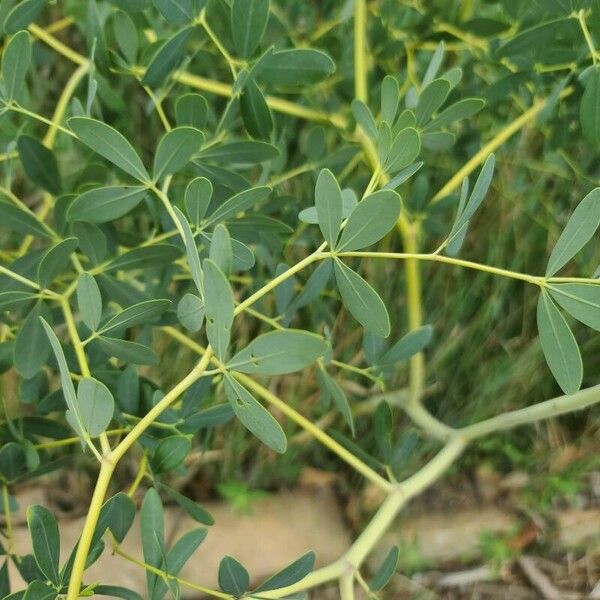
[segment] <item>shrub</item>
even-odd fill
[[[213,597],[293,598],[318,585],[339,580],[341,598],[352,598],[355,579],[372,594],[383,588],[396,569],[399,551],[395,547],[369,581],[360,571],[367,556],[406,502],[437,480],[477,438],[584,408],[600,401],[597,372],[585,380],[580,350],[571,328],[571,317],[591,329],[600,330],[600,280],[590,267],[600,219],[600,189],[590,186],[600,146],[600,72],[592,25],[599,22],[592,2],[478,3],[476,19],[462,3],[438,3],[429,10],[385,0],[378,4],[290,3],[269,6],[269,0],[67,1],[48,7],[43,0],[3,1],[0,6],[5,42],[2,54],[2,234],[0,355],[3,370],[18,373],[18,399],[5,408],[0,455],[6,559],[0,573],[0,597],[30,599],[106,595],[135,600],[137,592],[85,580],[85,569],[110,546],[118,554],[135,516],[134,492],[147,488],[139,510],[144,556],[132,558],[147,568],[148,598],[178,597],[178,573],[206,537],[211,515],[171,485],[193,448],[226,443],[221,434],[243,427],[273,453],[285,453],[290,435],[301,429],[385,494],[385,500],[345,555],[333,564],[313,571],[315,555],[307,554],[251,591],[247,570],[232,557],[224,557],[219,568],[220,591],[193,586]],[[466,425],[448,424],[425,406],[427,346],[435,361],[434,324],[424,323],[422,270],[434,264],[505,279],[536,295],[539,339],[547,365],[541,377],[548,391],[552,375],[562,395],[528,404]],[[551,223],[538,234],[538,245],[508,263],[530,263],[536,275],[458,257],[467,240],[511,237],[499,228],[470,228],[494,181],[495,152],[527,125],[535,129],[541,148],[518,161],[540,160],[569,167],[568,184],[580,200],[567,219],[562,208],[538,201],[523,206],[535,220],[546,210]],[[17,556],[11,549],[13,490],[20,483],[63,468],[79,453],[97,479],[79,542],[64,565],[59,564],[60,528],[49,509],[30,505],[31,555]],[[200,525],[167,547],[164,537],[163,504],[177,502]],[[364,381],[380,398],[358,410],[343,381]],[[420,439],[406,423],[394,424],[403,411],[428,440],[410,477],[400,478]],[[113,475],[126,454],[138,467],[133,481],[120,491]],[[26,592],[10,592],[7,561],[14,561],[28,585]],[[303,390],[320,391],[321,405],[305,404]],[[482,308],[496,299],[484,289],[477,302]],[[524,302],[523,319],[535,319],[529,302]],[[436,305],[457,299],[438,292]],[[400,380],[407,388],[387,401]],[[464,340],[464,354],[481,351]],[[592,334],[583,326],[576,331],[587,341]]]

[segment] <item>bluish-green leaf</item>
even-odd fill
[[[177,207],[174,207],[174,212],[180,226],[183,236],[187,260],[190,271],[197,290],[201,298],[204,298],[204,293],[203,272],[195,239],[189,223],[186,217]]]
[[[206,100],[202,95],[195,93],[187,93],[178,98],[175,105],[176,121],[178,126],[190,126],[199,129],[203,129],[206,124],[208,113],[208,104]]]
[[[28,31],[18,31],[9,41],[6,45],[2,53],[2,80],[4,85],[5,99],[9,102],[13,100],[19,100],[24,90],[25,84],[25,78],[31,62],[31,41]]]
[[[231,7],[231,29],[234,45],[239,56],[245,59],[249,58],[253,55],[263,36],[267,23],[269,12],[269,0],[233,0]]]
[[[171,303],[170,300],[162,299],[153,299],[136,304],[121,311],[109,319],[97,332],[104,334],[114,330],[119,330],[132,327],[141,324],[149,322],[159,315],[165,312]]]
[[[353,415],[347,398],[342,388],[336,380],[328,374],[326,370],[322,367],[318,368],[317,375],[318,380],[322,388],[331,398],[335,406],[342,416],[350,429],[354,437],[355,434],[355,429]]]
[[[162,503],[158,493],[153,487],[146,491],[142,504],[140,512],[140,524],[142,545],[144,561],[149,565],[160,568],[162,564],[165,553],[165,538],[164,515]],[[151,597],[157,581],[160,581],[159,577],[153,573],[146,571],[149,596]]]
[[[28,135],[20,135],[17,141],[17,145],[20,161],[27,176],[35,185],[40,187],[54,195],[60,194],[62,187],[61,179],[56,160],[52,151],[45,146],[35,138]]]
[[[77,284],[76,293],[79,310],[80,315],[83,321],[90,330],[95,331],[100,322],[102,313],[102,300],[100,291],[97,283],[93,276],[88,273],[83,273],[78,277]]]
[[[51,231],[38,219],[34,213],[23,209],[9,202],[0,201],[0,213],[3,217],[0,221],[0,227],[6,228],[20,233],[33,235],[38,237],[51,238]]]
[[[38,18],[46,4],[46,0],[22,0],[9,12],[4,23],[4,29],[5,33],[10,35],[27,28],[27,26]]]
[[[548,286],[549,292],[557,303],[572,316],[581,322],[594,329],[600,331],[600,285],[577,283],[564,283],[562,284],[553,284]]]
[[[376,123],[372,113],[367,105],[361,101],[356,99],[352,101],[351,106],[352,113],[357,123],[372,141],[376,141],[378,137],[378,131]]]
[[[595,149],[600,149],[600,68],[596,66],[585,82],[585,89],[581,100],[580,109],[580,120],[583,133]]]
[[[39,264],[37,274],[38,281],[41,287],[46,288],[61,272],[65,270],[69,263],[70,256],[76,249],[78,245],[78,239],[73,237],[63,240],[50,248],[43,256]]]
[[[68,221],[84,221],[92,223],[103,223],[120,218],[135,208],[142,200],[147,192],[147,188],[140,186],[110,186],[88,190],[77,197],[69,206],[67,213]]]
[[[401,361],[406,361],[419,352],[425,349],[431,341],[433,334],[433,327],[430,325],[426,325],[409,332],[391,347],[380,359],[379,364],[384,365],[393,365]]]
[[[465,119],[479,112],[485,105],[485,101],[480,98],[465,98],[453,104],[439,113],[438,116],[431,120],[425,127],[425,131],[432,131],[441,129],[457,121]]]
[[[401,197],[394,190],[381,190],[368,196],[358,204],[350,216],[343,231],[335,251],[343,252],[359,250],[375,243],[384,237],[395,225],[400,214],[401,204]]]
[[[596,188],[583,198],[569,219],[550,256],[546,271],[546,277],[554,275],[582,249],[593,236],[600,225],[600,188]]]
[[[233,557],[226,556],[221,561],[219,566],[218,579],[220,588],[226,593],[231,594],[235,597],[241,597],[248,589],[250,580],[249,575],[245,568],[237,561]]]
[[[379,591],[384,587],[385,587],[395,573],[398,564],[399,556],[399,550],[398,546],[394,546],[390,550],[384,560],[375,572],[369,584],[369,589],[375,592]]]
[[[208,258],[203,261],[204,270],[206,329],[208,339],[219,361],[225,359],[230,340],[234,314],[234,302],[232,289],[226,277],[216,264]]]
[[[140,158],[132,146],[123,135],[112,127],[100,121],[86,117],[71,117],[68,122],[69,126],[77,136],[81,142],[112,163],[135,178],[146,183],[150,178]]]
[[[152,468],[155,473],[160,473],[177,468],[184,460],[191,448],[191,441],[188,437],[179,435],[174,435],[165,438],[160,441],[155,451],[152,461]]]
[[[105,336],[98,336],[97,342],[101,349],[108,355],[119,359],[127,363],[143,365],[155,365],[159,362],[158,358],[151,348],[136,342]]]
[[[204,304],[201,298],[191,293],[186,293],[177,304],[177,317],[181,324],[187,329],[192,332],[196,332],[201,329],[204,321],[205,313]]]
[[[311,364],[318,358],[324,355],[327,349],[327,344],[324,339],[316,334],[300,330],[277,330],[258,336],[228,362],[227,367],[240,372],[264,375],[275,375],[288,373],[300,370]]]
[[[387,75],[382,82],[381,91],[381,119],[386,122],[391,126],[393,124],[398,108],[400,96],[398,81],[394,77]]]
[[[271,192],[271,188],[266,187],[258,187],[242,191],[227,200],[222,204],[208,217],[206,226],[211,225],[230,219],[234,217],[238,214],[247,210],[259,202],[265,199]]]
[[[189,126],[182,126],[172,129],[163,136],[158,145],[154,159],[153,176],[155,180],[159,180],[164,176],[176,172],[185,167],[194,154],[199,151],[204,141],[204,134],[199,130]]]
[[[287,440],[285,434],[276,419],[254,398],[250,392],[229,374],[225,372],[224,386],[227,397],[237,417],[244,426],[261,441],[270,448],[279,453],[284,453],[287,447]]]
[[[32,378],[44,365],[50,354],[50,346],[39,319],[42,314],[42,305],[38,304],[31,311],[22,323],[16,337],[14,348],[14,365],[19,374],[28,379]]]
[[[57,521],[54,516],[49,510],[42,506],[36,505],[31,505],[27,511],[27,522],[32,541],[33,551],[37,564],[41,571],[52,583],[56,584],[60,583],[59,572],[60,539]]]
[[[577,343],[569,326],[552,299],[546,291],[542,291],[538,300],[537,313],[537,323],[540,341],[547,363],[557,382],[565,394],[572,394],[579,390],[583,376],[583,368],[581,356]]]
[[[419,155],[421,148],[421,139],[417,129],[408,127],[401,130],[392,141],[390,148],[386,156],[384,167],[389,173],[394,173],[406,167],[415,161]]]
[[[335,65],[331,58],[325,53],[314,49],[306,48],[290,49],[273,52],[260,70],[258,77],[269,83],[283,85],[299,86],[318,82],[332,74],[335,70]]]
[[[240,109],[244,125],[249,134],[255,138],[268,140],[273,129],[273,120],[271,111],[262,92],[253,80],[249,80],[245,85],[240,97]]]
[[[315,552],[308,552],[292,563],[271,577],[254,590],[254,592],[263,592],[286,587],[295,584],[303,579],[313,570],[315,561]]]
[[[86,377],[79,381],[77,392],[77,402],[78,412],[77,416],[71,413],[69,408],[66,415],[68,421],[76,431],[78,427],[83,427],[83,430],[78,433],[83,436],[86,432],[90,437],[97,437],[106,430],[112,419],[114,410],[114,399],[109,389],[101,382],[91,377]]]
[[[445,101],[451,89],[451,85],[446,79],[440,78],[432,81],[421,90],[415,112],[417,123],[417,127],[423,127],[429,120],[435,111],[439,109]]]
[[[184,56],[187,42],[193,31],[194,27],[185,27],[170,38],[160,47],[152,59],[142,79],[142,84],[151,87],[157,87],[161,86],[169,75],[178,65]]]
[[[211,182],[204,177],[198,177],[189,182],[186,188],[184,197],[186,212],[191,223],[196,226],[200,226],[201,221],[204,219],[212,197],[213,189]]]
[[[334,270],[337,284],[343,302],[346,307],[361,325],[370,331],[383,337],[387,337],[390,332],[390,324],[388,312],[382,300],[375,290],[357,273],[337,259],[334,264]]]
[[[320,173],[317,180],[315,188],[315,204],[319,226],[324,237],[331,249],[335,248],[342,221],[342,192],[333,173],[327,169],[323,169]]]

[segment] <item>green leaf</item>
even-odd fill
[[[196,243],[190,225],[185,216],[177,207],[174,207],[174,212],[183,233],[184,243],[186,251],[187,262],[191,272],[192,278],[196,286],[196,288],[201,298],[204,298],[204,293],[203,272]]]
[[[308,552],[292,563],[271,577],[253,591],[256,592],[262,592],[286,587],[295,584],[303,579],[313,570],[315,561],[315,552]]]
[[[78,278],[76,292],[80,315],[83,321],[90,330],[95,331],[100,322],[102,313],[102,300],[99,288],[93,276],[88,273],[82,273]]]
[[[142,545],[144,561],[149,565],[160,568],[162,564],[165,553],[165,539],[164,516],[162,503],[158,493],[153,487],[146,491],[142,504],[140,512],[140,524]],[[149,597],[152,597],[154,587],[160,580],[158,576],[148,571],[146,572]]]
[[[107,500],[103,505],[101,509],[93,539],[91,546],[94,546],[103,536],[107,528],[119,544],[124,540],[132,525],[134,520],[136,509],[135,504],[131,497],[124,492],[120,492]]]
[[[34,580],[28,585],[24,594],[20,600],[55,600],[59,597],[56,589],[41,580]]]
[[[537,324],[541,345],[548,365],[559,385],[565,394],[572,394],[579,390],[583,376],[583,365],[578,345],[568,324],[547,292],[542,290],[538,301],[537,312]]]
[[[184,57],[186,44],[192,33],[194,28],[190,26],[182,29],[167,40],[158,50],[150,62],[142,79],[142,84],[151,87],[157,87],[161,86],[170,74],[178,65]]]
[[[154,3],[166,20],[172,25],[177,27],[190,22],[194,19],[194,5],[193,0],[153,0]]]
[[[580,106],[580,120],[583,133],[594,148],[600,149],[600,68],[596,67],[586,80],[585,87]]]
[[[187,126],[182,126],[172,129],[163,136],[158,145],[154,159],[153,176],[155,180],[159,180],[164,176],[176,172],[185,167],[194,154],[199,151],[204,141],[204,135],[200,130]]]
[[[315,188],[315,203],[318,221],[321,231],[330,248],[334,249],[340,231],[342,220],[342,192],[332,172],[327,169],[322,169],[318,177]]]
[[[394,190],[381,190],[368,196],[358,204],[350,216],[343,231],[336,251],[353,251],[362,249],[379,241],[393,228],[399,218],[401,206],[401,198]]]
[[[240,597],[248,590],[250,581],[248,573],[244,567],[232,557],[226,556],[221,561],[219,565],[218,580],[221,590],[236,597]]]
[[[118,167],[142,182],[147,183],[150,178],[141,160],[131,145],[124,136],[112,127],[100,121],[86,117],[73,117],[68,120],[68,125],[77,136],[81,142]]]
[[[5,227],[20,233],[33,235],[38,237],[51,238],[51,233],[35,215],[34,213],[22,209],[11,203],[0,201],[0,213],[3,217],[0,221],[0,227]]]
[[[40,187],[55,195],[61,194],[62,186],[61,179],[56,160],[53,153],[35,138],[27,135],[20,135],[17,141],[17,145],[20,161],[27,176],[35,185]]]
[[[261,139],[269,139],[273,128],[273,120],[271,111],[263,94],[259,88],[253,80],[249,80],[245,85],[240,97],[240,109],[245,128],[251,136]]]
[[[600,225],[600,188],[595,188],[583,198],[569,219],[550,256],[545,275],[549,277],[555,274],[581,250],[593,236]]]
[[[192,332],[196,332],[201,329],[204,321],[205,313],[204,304],[201,298],[191,293],[186,293],[179,302],[177,308],[177,317],[181,324],[187,329]]]
[[[174,435],[165,438],[160,441],[155,451],[152,461],[152,468],[155,473],[160,473],[174,469],[181,465],[191,448],[191,440],[187,437],[179,435]]]
[[[255,140],[243,140],[237,141],[227,142],[209,147],[199,153],[199,157],[204,161],[214,161],[221,165],[225,163],[240,165],[252,165],[277,158],[280,154],[279,148],[267,142]]]
[[[67,407],[73,414],[77,415],[77,400],[75,390],[70,375],[70,371],[60,343],[56,335],[50,325],[41,317],[39,318],[51,346],[58,365],[61,384],[62,389]]]
[[[122,54],[130,65],[136,65],[139,48],[139,38],[136,26],[131,17],[126,12],[118,11],[113,15],[113,30],[116,41]]]
[[[383,400],[377,406],[373,414],[372,421],[372,428],[379,455],[385,464],[389,464],[393,456],[392,436],[393,426],[393,417],[390,406],[387,401]]]
[[[421,91],[415,111],[416,121],[417,127],[421,128],[428,122],[431,117],[442,105],[445,101],[451,89],[451,85],[446,79],[440,78],[432,81]]]
[[[172,264],[181,254],[181,250],[176,246],[169,244],[153,244],[155,245],[145,247],[141,246],[128,251],[114,259],[106,268],[105,271],[114,270],[128,270],[150,268],[156,268]]]
[[[171,300],[161,299],[153,299],[136,304],[126,308],[109,319],[97,332],[103,334],[115,330],[119,330],[150,322],[156,317],[166,311],[171,304]]]
[[[126,363],[145,365],[155,365],[159,362],[158,358],[150,348],[138,343],[106,336],[98,336],[97,342],[101,349],[109,356],[115,357]]]
[[[59,570],[60,539],[57,521],[51,512],[43,506],[33,505],[27,509],[27,522],[32,541],[33,552],[38,566],[44,575],[55,585],[60,583]]]
[[[39,304],[35,306],[22,323],[16,337],[14,349],[14,365],[19,374],[26,379],[30,379],[37,373],[38,373],[50,355],[50,347],[42,326],[39,319],[42,314],[42,305]]]
[[[276,375],[294,372],[302,369],[313,363],[316,359],[324,355],[327,349],[327,344],[323,338],[315,334],[300,330],[286,329],[288,330],[275,330],[259,336],[254,339],[243,349],[236,354],[227,364],[228,368],[245,373],[264,375]]]
[[[370,109],[365,103],[356,99],[352,101],[351,106],[352,113],[357,123],[372,141],[377,141],[378,135],[377,125]]]
[[[375,572],[369,584],[369,589],[374,592],[380,591],[390,581],[396,570],[399,558],[399,550],[398,546],[394,546],[390,550],[384,560]]]
[[[278,51],[271,54],[259,71],[258,77],[269,83],[280,85],[289,85],[296,86],[316,83],[332,74],[335,70],[335,63],[326,53],[313,49],[303,48],[301,49],[291,49]]]
[[[485,105],[485,101],[480,98],[465,98],[453,104],[439,113],[439,115],[428,123],[425,128],[425,131],[431,131],[441,129],[454,122],[465,119],[479,112]]]
[[[91,189],[76,197],[69,206],[67,213],[68,221],[85,221],[91,223],[105,223],[120,218],[135,208],[142,200],[147,192],[146,187],[136,186],[111,186],[107,187]]]
[[[208,104],[206,100],[202,95],[195,93],[187,93],[178,98],[175,105],[176,121],[178,126],[190,126],[199,129],[203,129],[206,125],[208,114]]]
[[[258,187],[242,191],[230,198],[219,206],[209,217],[205,226],[213,225],[234,217],[238,214],[245,211],[259,202],[268,197],[271,192],[271,188],[266,187]]]
[[[334,269],[337,285],[344,304],[349,311],[364,328],[383,337],[387,337],[390,332],[390,323],[388,313],[385,305],[375,290],[357,273],[337,259],[334,263]]]
[[[263,443],[276,452],[285,453],[287,446],[287,440],[285,434],[276,419],[253,397],[251,393],[229,374],[224,372],[224,386],[227,397],[237,417],[244,426]]]
[[[204,269],[206,331],[208,339],[217,357],[221,361],[225,360],[230,339],[234,315],[234,302],[232,289],[226,277],[218,266],[211,259],[205,259],[203,263]]]
[[[394,139],[387,154],[384,165],[385,170],[390,173],[394,173],[410,165],[419,155],[421,148],[421,139],[417,130],[411,127],[408,127],[401,130]]]
[[[600,285],[576,283],[564,283],[566,284],[549,285],[547,289],[558,304],[572,316],[581,322],[594,329],[600,331]]]
[[[10,482],[24,475],[27,471],[27,462],[25,450],[23,446],[14,442],[8,442],[3,444],[0,450],[0,475],[6,482]]]
[[[164,490],[191,518],[198,522],[209,526],[214,524],[214,520],[210,514],[195,502],[168,486],[161,483],[160,488]]]
[[[237,52],[240,57],[246,59],[250,58],[254,53],[260,43],[264,33],[268,19],[269,13],[269,0],[233,0],[231,7],[231,30],[233,42]]]
[[[381,93],[381,119],[386,122],[391,126],[395,118],[397,112],[400,96],[398,81],[394,77],[387,75],[382,82]]]
[[[0,292],[0,311],[15,310],[19,308],[22,304],[31,302],[33,300],[38,296],[34,293],[21,291],[9,291],[7,292]]]
[[[173,546],[166,555],[166,570],[169,574],[177,576],[185,564],[191,557],[205,539],[207,534],[206,528],[196,528],[185,533]]]
[[[94,591],[95,595],[114,597],[124,600],[143,600],[142,596],[135,592],[129,589],[118,586],[100,584],[94,587]]]
[[[426,348],[429,344],[433,335],[433,327],[430,325],[426,325],[409,332],[391,347],[380,359],[379,364],[384,365],[393,365],[401,361],[405,361]]]
[[[343,390],[336,380],[331,377],[323,367],[319,366],[317,373],[317,377],[321,387],[332,399],[334,404],[344,419],[350,429],[353,436],[355,435],[355,427],[352,412],[346,396]]]
[[[73,428],[77,431],[79,427],[83,427],[83,431],[77,432],[84,438],[86,432],[89,437],[97,437],[106,430],[112,419],[114,410],[114,399],[112,394],[106,386],[96,379],[90,377],[86,377],[79,381],[77,392],[78,415],[71,413],[69,409],[66,414],[66,418]]]
[[[102,230],[97,225],[87,222],[77,221],[71,224],[71,229],[74,235],[78,240],[78,244],[79,250],[85,254],[90,260],[91,265],[99,265],[106,255],[108,250],[108,241],[106,236]]]
[[[27,26],[38,18],[46,4],[46,0],[22,0],[10,11],[4,23],[4,29],[5,33],[11,35],[27,28]]]
[[[5,99],[8,102],[21,97],[25,87],[25,78],[31,62],[31,41],[28,31],[19,31],[9,40],[4,49],[2,55],[2,80],[4,85]]]
[[[205,216],[212,197],[213,189],[211,182],[204,177],[199,177],[192,180],[186,187],[184,199],[186,211],[191,223],[197,227],[200,225]]]
[[[47,288],[50,283],[61,273],[65,270],[69,263],[70,256],[78,248],[78,238],[71,237],[63,240],[50,248],[43,256],[39,264],[37,272],[37,278],[39,283],[42,288]]]
[[[214,230],[210,244],[209,258],[223,271],[225,275],[229,275],[232,270],[233,262],[232,241],[227,229],[223,224],[219,224]]]

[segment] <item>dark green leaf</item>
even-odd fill
[[[271,160],[278,157],[280,153],[277,147],[266,142],[255,140],[246,140],[244,141],[237,141],[227,142],[207,148],[199,153],[199,157],[202,161],[207,160],[214,161],[220,164],[227,163],[241,165],[251,165]]]
[[[191,518],[198,522],[209,526],[214,524],[214,520],[211,515],[195,502],[168,486],[161,484],[160,488],[164,490]]]
[[[585,90],[581,100],[580,109],[580,119],[583,133],[595,149],[600,149],[600,68],[596,67],[587,79],[585,86]]]
[[[59,597],[57,590],[53,587],[39,580],[35,580],[29,584],[25,593],[22,597],[22,600],[55,600]]]
[[[20,233],[33,235],[39,237],[51,238],[51,233],[35,215],[34,213],[22,209],[10,203],[4,201],[0,201],[0,213],[3,217],[0,221],[0,228],[2,226]]]
[[[176,246],[169,244],[155,244],[150,246],[134,248],[133,250],[128,251],[114,259],[107,267],[104,271],[115,270],[130,270],[142,268],[156,268],[171,264],[181,255],[181,250]]]
[[[42,305],[36,305],[23,321],[16,337],[14,349],[14,365],[19,374],[28,379],[32,378],[44,365],[50,354],[50,347],[42,325],[39,319],[42,314]]]
[[[241,597],[248,589],[250,580],[249,575],[245,568],[237,561],[233,557],[226,556],[221,561],[219,567],[218,579],[220,588],[226,593],[231,594],[235,597]]]
[[[143,77],[142,84],[151,87],[160,87],[173,70],[178,66],[184,55],[187,42],[193,31],[193,27],[185,27],[170,38],[159,48],[149,65]]]
[[[14,442],[8,442],[3,444],[0,450],[0,475],[5,481],[10,482],[18,478],[27,472],[27,463],[25,450],[23,446]]]
[[[50,248],[43,256],[39,264],[38,269],[37,278],[39,283],[42,288],[46,288],[57,276],[65,270],[69,263],[70,256],[77,248],[79,242],[77,238],[72,237],[63,240]]]
[[[185,564],[194,553],[206,537],[207,533],[206,529],[202,528],[198,528],[187,532],[174,544],[167,554],[166,559],[166,569],[169,574],[177,576]]]
[[[439,115],[428,123],[425,128],[426,131],[432,131],[437,129],[441,129],[454,122],[465,119],[480,111],[485,105],[485,101],[480,98],[465,98],[453,104],[439,113]]]
[[[392,346],[380,359],[379,364],[384,365],[393,365],[398,362],[407,360],[428,346],[433,336],[433,327],[430,325],[425,325],[414,330],[408,333]]]
[[[140,520],[141,536],[144,560],[149,565],[160,568],[162,564],[165,553],[165,533],[163,508],[161,500],[158,493],[155,489],[151,488],[146,491],[140,512]],[[151,598],[154,587],[160,578],[156,575],[148,571],[146,573],[148,591]]]
[[[181,96],[177,99],[175,107],[177,126],[190,126],[199,129],[203,129],[206,124],[208,113],[208,104],[206,100],[202,95],[194,93],[189,93]]]
[[[60,194],[62,187],[61,179],[56,160],[53,153],[35,138],[27,135],[20,135],[17,141],[17,146],[20,160],[24,170],[31,182],[54,195]]]
[[[262,92],[253,80],[249,80],[245,85],[240,98],[240,109],[245,128],[251,136],[261,139],[269,139],[273,128],[273,120],[270,109]]]
[[[335,406],[342,416],[350,429],[353,436],[355,435],[355,427],[351,409],[345,393],[337,381],[330,376],[324,368],[320,367],[317,372],[317,377],[322,388],[332,399]]]
[[[300,581],[308,575],[313,570],[315,561],[315,556],[314,552],[308,552],[298,559],[271,577],[257,588],[254,592],[262,592],[287,587]]]
[[[233,0],[231,7],[231,24],[232,38],[236,49],[239,56],[246,59],[251,57],[258,46],[263,36],[267,23],[269,12],[269,0]]]
[[[158,364],[158,358],[154,352],[148,347],[138,343],[105,336],[98,336],[97,341],[101,349],[109,356],[115,357],[127,363],[143,365],[154,365]]]
[[[71,221],[84,221],[92,223],[103,223],[120,218],[135,208],[142,200],[147,192],[146,187],[136,186],[110,186],[88,190],[79,196],[71,203],[67,212],[67,218]]]
[[[27,513],[27,521],[32,541],[33,552],[37,563],[40,569],[43,573],[52,583],[56,584],[60,583],[59,572],[60,537],[57,523],[52,513],[43,506],[33,505],[28,508]]]
[[[181,435],[174,435],[165,438],[160,441],[155,451],[152,462],[152,467],[155,474],[174,469],[181,465],[191,448],[191,442],[189,438]]]
[[[162,299],[153,299],[128,307],[109,319],[97,332],[105,334],[110,331],[128,328],[141,324],[150,322],[156,317],[166,311],[171,304],[170,300]]]
[[[390,581],[396,570],[399,558],[399,548],[395,546],[390,549],[390,550],[385,559],[375,572],[369,584],[369,589],[375,592],[379,591]]]
[[[92,546],[101,539],[108,528],[116,541],[120,543],[124,540],[132,525],[135,515],[136,509],[134,501],[124,492],[120,492],[107,500],[103,505],[101,509],[92,544]]]
[[[163,136],[158,145],[154,159],[153,176],[155,180],[159,180],[164,176],[176,172],[186,166],[186,165],[195,153],[199,151],[204,141],[204,136],[202,132],[190,126],[181,126],[172,129]]]
[[[219,222],[227,220],[234,217],[238,214],[247,210],[259,202],[268,197],[271,192],[271,188],[267,187],[258,187],[242,191],[230,198],[218,207],[209,217],[206,225],[213,225]]]

